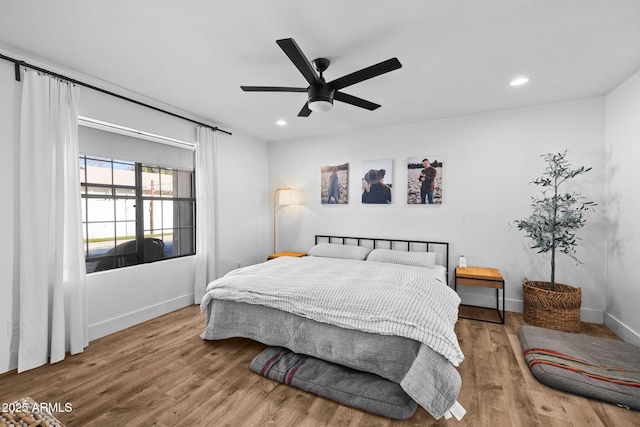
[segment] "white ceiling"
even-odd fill
[[[0,0],[0,53],[17,53],[94,77],[183,110],[228,129],[240,131],[266,141],[283,140],[399,124],[565,100],[604,95],[640,69],[640,0],[627,0],[289,0],[62,0],[58,1]],[[323,56],[333,61],[325,76],[328,81],[395,56],[402,62],[403,68],[344,89],[348,93],[383,105],[373,112],[338,102],[330,113],[314,113],[308,118],[295,117],[306,100],[304,93],[245,93],[239,85],[292,86],[307,87],[305,80],[274,41],[293,37],[310,60]],[[531,77],[530,84],[515,88],[509,86],[510,79],[521,74]],[[287,127],[275,126],[276,119],[286,119]]]

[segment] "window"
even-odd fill
[[[189,255],[195,254],[195,213],[194,172],[190,171],[82,154],[79,160],[82,201],[82,214],[85,258],[87,273]]]

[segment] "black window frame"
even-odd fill
[[[84,205],[85,218],[82,223],[84,236],[83,243],[87,273],[114,269],[196,255],[196,227],[195,170],[188,170],[179,168],[151,165],[141,162],[125,161],[88,154],[80,154],[79,159],[86,166],[88,160],[106,162],[111,162],[111,184],[87,182],[87,167],[79,172],[85,175],[81,177],[81,201]],[[184,225],[174,221],[172,229],[172,253],[176,251],[175,230],[179,231],[181,237],[185,231],[188,237],[187,250],[183,252],[184,246],[180,241],[179,254],[166,256],[149,259],[145,255],[145,240],[161,240],[163,251],[164,247],[165,228],[161,228],[161,233],[154,233],[154,229],[145,229],[145,206],[154,204],[148,202],[159,202],[161,209],[165,201],[173,203],[174,208],[182,209],[183,206],[189,206],[190,224]],[[142,173],[150,170],[159,175],[158,185],[162,188],[162,171],[171,171],[171,175],[176,174],[174,178],[179,180],[181,176],[190,178],[188,196],[175,196],[176,189],[171,196],[161,194],[155,195],[144,195]],[[128,242],[136,241],[134,250],[121,253],[104,254],[99,256],[90,256],[89,225],[98,223],[113,224],[114,250]],[[135,239],[126,240],[119,244],[117,229],[118,219],[116,214],[117,200],[133,200],[135,204]],[[114,199],[114,213],[112,221],[89,221],[89,210],[88,199]],[[134,165],[135,185],[114,184],[114,163]],[[90,194],[88,188],[105,188],[105,194]],[[109,267],[95,270],[96,266],[102,262]],[[118,194],[120,192],[124,193],[132,191],[134,195]],[[157,234],[162,238],[157,239]]]

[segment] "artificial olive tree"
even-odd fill
[[[550,153],[540,156],[545,159],[547,166],[542,176],[530,182],[543,188],[540,196],[532,197],[532,204],[533,212],[527,219],[514,221],[517,227],[533,240],[532,249],[536,249],[540,253],[551,252],[551,275],[550,286],[551,290],[555,290],[555,256],[557,252],[564,253],[580,263],[575,254],[579,238],[575,233],[586,224],[586,213],[596,205],[575,191],[569,192],[561,191],[560,186],[570,180],[591,170],[583,166],[573,170],[566,158],[567,151],[559,153]]]

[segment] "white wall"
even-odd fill
[[[507,310],[522,311],[521,281],[524,276],[532,280],[549,280],[548,258],[528,248],[530,243],[510,222],[530,215],[530,196],[537,193],[537,188],[528,184],[532,178],[540,176],[545,166],[541,154],[569,149],[569,160],[575,165],[593,166],[593,171],[579,179],[579,189],[600,205],[581,233],[583,240],[577,256],[586,264],[578,266],[569,258],[558,256],[557,281],[583,288],[582,320],[602,323],[605,308],[604,241],[605,232],[604,197],[604,98],[592,98],[583,100],[446,119],[303,140],[270,143],[269,158],[271,187],[289,186],[301,189],[304,195],[303,205],[281,207],[278,212],[278,250],[307,251],[312,244],[315,234],[438,240],[450,242],[451,268],[455,265],[459,254],[464,254],[469,265],[492,266],[500,269],[506,280]],[[409,157],[434,156],[445,161],[444,202],[441,206],[406,205],[406,162]],[[393,158],[393,205],[364,205],[360,203],[362,160]],[[320,205],[320,166],[349,162],[349,205]],[[478,290],[475,294],[467,288],[462,303],[490,306],[496,302],[493,290]]]
[[[637,73],[609,94],[606,98],[606,154],[608,167],[606,172],[607,192],[607,238],[606,243],[608,257],[606,282],[608,283],[606,324],[627,341],[640,345],[640,318],[638,307],[640,300],[640,285],[635,274],[635,269],[640,251],[640,231],[638,227],[638,221],[640,210],[639,171],[640,153],[640,72]]]
[[[217,195],[216,213],[218,220],[216,233],[218,237],[217,274],[220,276],[238,267],[264,262],[269,253],[270,207],[268,175],[268,145],[264,142],[251,139],[235,132],[232,137],[219,132],[219,180],[216,187]]]
[[[268,249],[268,153],[266,143],[247,136],[236,130],[228,129],[234,133],[232,137],[219,132],[219,175],[222,181],[218,186],[218,247],[222,248],[217,257],[218,275],[223,274],[239,265],[253,264],[265,259]],[[87,279],[90,340],[94,339],[194,303],[192,284],[194,276],[194,257],[185,257],[151,264],[90,274]],[[6,160],[0,171],[0,178],[4,188],[2,216],[0,222],[3,243],[0,248],[0,374],[17,366],[17,336],[11,336],[6,330],[19,315],[18,256],[19,251],[16,221],[18,217],[18,189],[19,119],[21,84],[15,81],[13,64],[0,60],[0,157]],[[80,115],[186,141],[193,141],[195,137],[195,124],[81,87]],[[122,93],[103,83],[44,64],[37,64],[71,77]],[[127,97],[137,95],[124,93]]]

